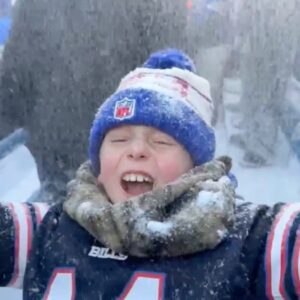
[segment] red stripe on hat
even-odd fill
[[[195,87],[193,86],[187,81],[180,77],[168,74],[146,72],[140,72],[142,73],[135,74],[127,79],[123,82],[121,82],[121,87],[124,88],[129,84],[135,83],[141,81],[139,80],[147,75],[156,75],[159,79],[159,77],[163,77],[174,78],[178,84],[178,86],[182,88],[184,86],[186,90],[188,86],[189,87],[191,88],[207,101],[212,104],[212,100],[201,92]]]
[[[180,85],[184,84],[185,86],[189,86],[191,88],[195,91],[202,97],[207,101],[210,103],[212,103],[212,100],[201,92],[196,88],[188,82],[185,80],[179,77],[170,75],[168,74],[164,75],[164,76],[173,78],[178,80],[178,82]]]

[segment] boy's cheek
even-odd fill
[[[163,181],[164,184],[168,183],[176,179],[181,175],[186,172],[186,171],[173,160],[174,161],[164,161],[160,166],[160,176]]]
[[[113,163],[109,157],[102,156],[101,158],[100,156],[100,173],[97,178],[98,182],[103,184],[107,179],[108,178],[108,174],[113,174],[114,170],[113,169]]]
[[[110,181],[110,177],[107,175],[110,174],[104,171],[100,171],[100,173],[97,178],[98,185],[99,184],[105,185],[105,184]]]
[[[108,188],[107,187],[110,183],[115,181],[115,179],[116,169],[114,164],[108,160],[101,162],[100,173],[97,178],[97,183],[104,186],[104,188]]]
[[[108,180],[107,176],[106,167],[104,163],[103,165],[101,164],[100,174],[98,175],[97,179],[97,183],[100,184],[104,185],[107,180]]]
[[[193,163],[189,156],[184,153],[175,153],[171,155],[169,155],[164,157],[159,160],[159,172],[165,184],[175,180],[176,179],[188,171],[193,168]]]

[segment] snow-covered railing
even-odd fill
[[[16,130],[7,137],[1,140],[0,141],[0,159],[1,159],[6,156],[6,155],[12,151],[18,146],[26,143],[29,139],[29,134],[25,129],[21,128],[20,128]]]
[[[40,184],[37,172],[37,167],[33,156],[25,144],[29,139],[29,135],[27,131],[21,128],[17,130],[5,138],[0,141],[0,202],[17,202],[32,201],[35,195],[40,188]]]

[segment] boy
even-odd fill
[[[300,204],[277,205],[273,208],[235,203],[234,190],[227,176],[230,168],[230,159],[213,160],[215,144],[214,132],[210,125],[213,107],[210,95],[208,82],[194,74],[193,64],[185,54],[175,50],[165,50],[151,55],[142,68],[138,68],[123,79],[118,89],[100,108],[96,116],[90,133],[89,160],[80,167],[74,180],[69,183],[67,200],[63,204],[52,207],[43,219],[39,204],[12,204],[8,207],[2,206],[0,212],[1,285],[23,285],[24,299],[239,299],[297,299],[299,295],[299,251],[300,239],[298,233]],[[34,231],[36,236],[31,247],[31,238]],[[27,264],[24,281],[22,275]]]

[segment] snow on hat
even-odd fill
[[[100,107],[96,115],[90,132],[89,143],[89,157],[96,175],[100,174],[100,167],[99,154],[101,145],[106,133],[111,129],[121,125],[142,125],[154,127],[172,137],[183,146],[190,155],[195,165],[200,165],[212,159],[215,151],[215,135],[211,123],[213,111],[213,103],[211,99],[209,82],[195,74],[195,67],[191,59],[181,51],[174,49],[168,49],[153,53],[144,64],[143,67],[137,68],[123,78],[116,92],[109,97]]]

